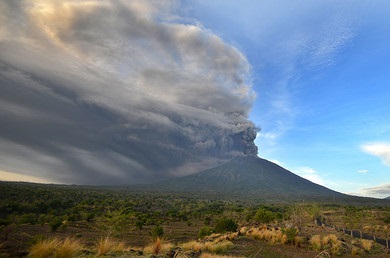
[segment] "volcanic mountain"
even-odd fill
[[[286,199],[323,199],[334,200],[334,198],[342,198],[348,196],[319,185],[300,177],[270,161],[253,156],[246,156],[242,157],[237,157],[222,165],[191,175],[162,182],[156,185],[157,189],[164,191],[178,192],[203,193],[222,195],[226,195],[245,196],[249,198]]]

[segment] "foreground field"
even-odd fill
[[[20,257],[24,256],[41,257],[114,257],[149,257],[153,255],[161,257],[326,257],[350,257],[354,256],[389,257],[388,245],[390,222],[390,209],[386,204],[373,206],[368,203],[353,206],[335,203],[266,203],[254,200],[220,200],[216,198],[160,193],[145,193],[111,189],[25,184],[1,183],[0,193],[3,197],[0,203],[0,257]]]

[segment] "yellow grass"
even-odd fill
[[[198,257],[201,258],[237,258],[239,257],[231,256],[224,256],[207,253],[203,253]]]
[[[109,252],[126,251],[125,243],[124,242],[120,242],[109,238],[110,237],[104,237],[106,238],[101,238],[96,245],[98,255],[105,255],[109,253]]]
[[[301,236],[295,236],[293,241],[294,245],[299,247],[304,245],[305,241],[306,241],[305,237]]]
[[[352,246],[351,251],[351,255],[354,255],[352,256],[356,255],[360,255],[361,253],[359,248],[355,246]]]
[[[204,248],[204,244],[196,241],[189,241],[191,242],[184,243],[179,246],[185,250],[190,250],[195,252],[199,252]]]
[[[30,249],[29,257],[43,258],[50,257],[54,255],[55,250],[60,243],[61,242],[57,239],[56,239],[52,238],[54,239],[48,239],[42,240],[33,245]]]
[[[320,235],[313,235],[309,241],[309,242],[314,250],[316,251],[320,251],[322,246],[322,239]]]
[[[229,250],[233,247],[233,243],[231,241],[225,240],[221,241],[219,238],[211,242],[207,242],[203,243],[195,241],[191,241],[186,243],[181,244],[180,247],[185,250],[190,250],[198,253],[201,252],[207,252],[219,254],[223,254]]]
[[[163,241],[161,238],[157,238],[154,242],[144,247],[143,251],[147,254],[152,254],[156,255],[168,252],[169,251],[174,247],[174,245],[170,243],[163,243]]]
[[[372,249],[374,242],[371,240],[362,239],[360,240],[363,248],[365,250],[368,252]]]
[[[233,243],[230,241],[224,241],[222,242],[217,242],[219,243],[211,242],[206,242],[204,245],[204,249],[203,247],[202,251],[207,251],[212,253],[221,254],[226,252],[232,248],[233,248]]]
[[[82,244],[78,240],[71,238],[67,238],[63,241],[56,238],[42,240],[33,245],[30,249],[29,257],[33,257],[42,258],[51,257],[60,258],[71,257],[75,257],[83,248]]]
[[[78,239],[70,238],[67,237],[57,248],[55,252],[55,257],[58,258],[62,258],[75,257],[79,252],[83,250],[83,246]]]
[[[274,228],[270,229],[265,226],[258,228],[251,228],[251,229],[247,231],[246,235],[255,239],[260,240],[265,240],[269,241],[274,244],[276,243],[280,243],[284,244],[288,243],[288,237],[284,234],[280,228]]]

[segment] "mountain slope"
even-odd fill
[[[268,198],[327,198],[332,199],[335,197],[341,197],[345,195],[316,184],[298,176],[283,168],[267,160],[252,156],[247,156],[243,157],[237,157],[222,165],[199,173],[167,181],[154,185],[160,190],[167,190],[175,192],[189,192],[206,193],[223,194],[246,195],[259,198],[263,197]]]

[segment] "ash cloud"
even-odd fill
[[[257,128],[247,117],[255,96],[250,83],[250,67],[245,57],[236,49],[211,32],[188,22],[175,15],[177,1],[38,1],[2,1],[0,11],[1,23],[5,25],[0,28],[0,166],[0,170],[40,177],[61,183],[94,184],[125,184],[151,182],[195,172],[217,164],[238,155],[257,155],[257,149],[253,141],[256,136]]]

